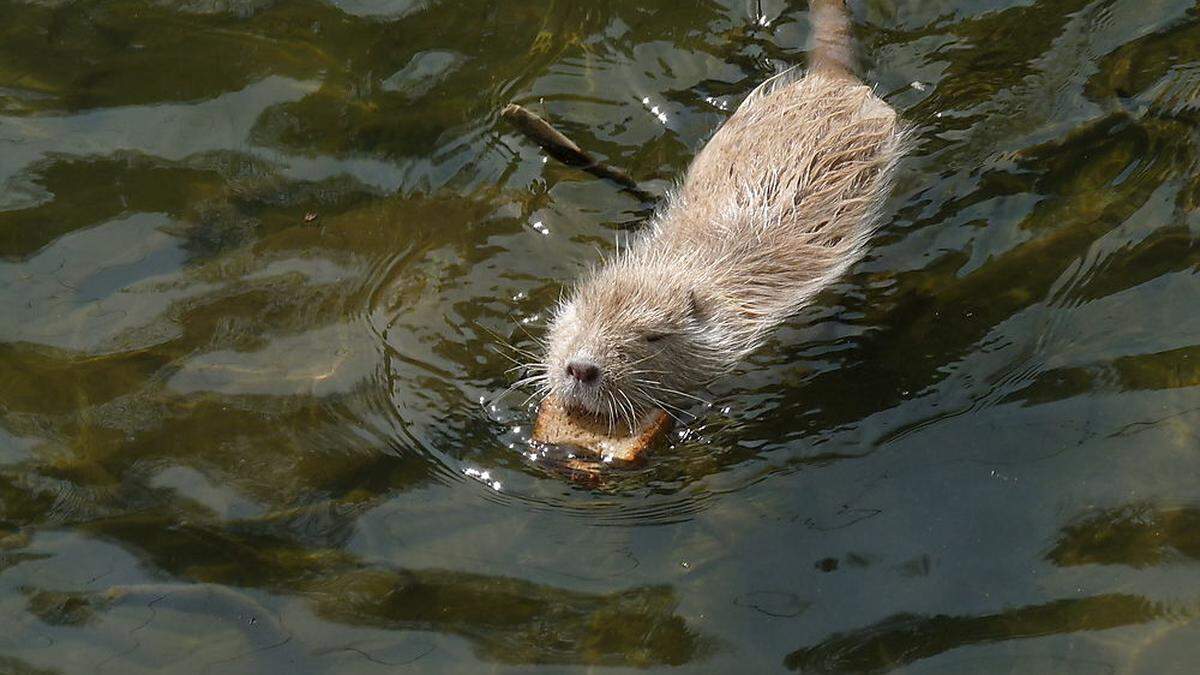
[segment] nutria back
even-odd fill
[[[659,404],[730,368],[760,345],[773,328],[797,311],[861,257],[891,186],[896,163],[903,153],[905,135],[893,109],[850,73],[849,25],[839,0],[817,0],[812,12],[816,47],[807,73],[794,70],[776,76],[751,93],[696,157],[681,184],[643,234],[615,258],[594,271],[554,313],[543,368],[547,387],[566,402],[596,413],[632,419],[637,410]]]
[[[895,112],[864,84],[820,70],[787,82],[787,73],[751,95],[696,157],[679,190],[647,240],[645,254],[698,258],[693,264],[722,263],[713,282],[727,292],[738,313],[752,320],[783,319],[858,259],[878,221],[878,210],[891,187],[895,164],[902,154],[903,136]]]

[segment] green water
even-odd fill
[[[774,0],[639,1],[623,0],[213,0],[98,2],[0,0],[0,673],[221,673],[542,672],[680,667],[696,672],[851,672],[1190,673],[1200,656],[1200,76],[1200,8],[1186,2],[1151,0],[854,2],[865,75],[915,128],[919,147],[905,163],[869,256],[733,375],[713,384],[647,466],[583,484],[525,453],[530,411],[492,334],[529,348],[559,291],[650,208],[602,181],[549,161],[497,116],[504,103],[522,102],[660,195],[745,93],[783,65],[803,63],[809,32],[805,5]]]

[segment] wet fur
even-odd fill
[[[753,91],[696,157],[683,181],[648,227],[615,257],[591,272],[554,314],[540,371],[530,378],[570,404],[632,425],[644,409],[656,406],[677,411],[671,402],[694,395],[691,389],[728,370],[761,345],[770,332],[862,257],[905,145],[905,136],[894,110],[850,74],[849,25],[839,0],[817,0],[812,10],[815,47],[807,74],[794,70],[776,76]],[[569,358],[592,358],[603,370],[599,385],[582,385],[564,373]]]

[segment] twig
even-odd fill
[[[637,182],[622,170],[607,164],[595,158],[539,116],[517,104],[509,104],[501,112],[501,116],[508,121],[519,131],[539,145],[547,154],[566,165],[578,168],[595,176],[610,180],[620,185],[641,200],[649,202],[655,201],[655,197],[640,188]]]

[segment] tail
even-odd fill
[[[854,78],[853,56],[851,26],[844,0],[810,0],[810,14],[813,33],[813,46],[809,58],[809,72],[819,72],[840,77]]]
[[[854,72],[854,60],[851,27],[844,0],[810,0],[809,8],[813,35],[813,47],[810,51],[807,70],[795,65],[769,78],[754,89],[742,103],[742,107],[749,107],[769,95],[801,80],[807,73],[820,73],[828,76],[859,82]]]

